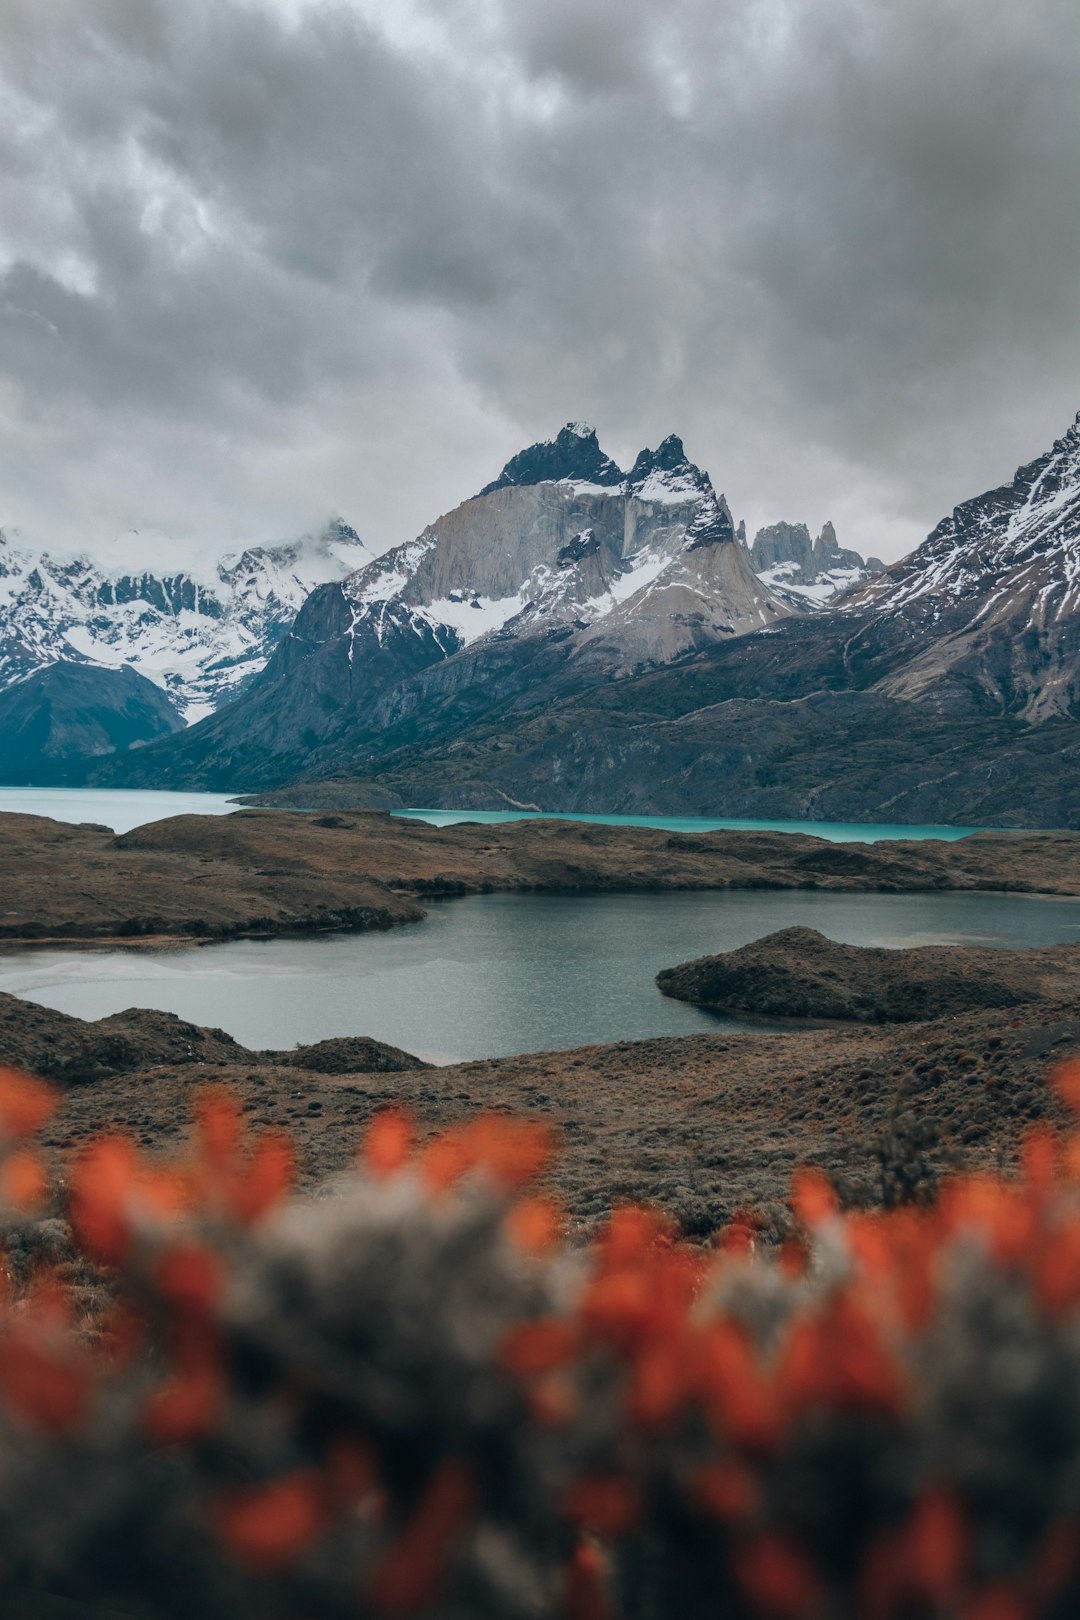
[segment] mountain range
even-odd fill
[[[407,543],[311,590],[259,673],[200,723],[94,765],[93,780],[142,785],[276,791],[280,801],[497,807],[516,803],[545,809],[1077,826],[1071,783],[1080,751],[1080,417],[1060,440],[1006,484],[957,507],[908,558],[888,568],[840,549],[830,524],[813,540],[804,524],[772,524],[748,544],[726,501],[673,435],[624,470],[603,452],[592,429],[578,422],[512,458],[497,479]]]
[[[290,543],[251,547],[200,569],[167,571],[104,566],[86,555],[58,556],[0,529],[0,691],[58,663],[132,669],[162,689],[182,721],[191,724],[235,696],[264,665],[307,596],[319,584],[342,579],[372,559],[356,532],[336,519],[320,533]]]

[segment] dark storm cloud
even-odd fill
[[[1073,1],[779,0],[439,0],[183,0],[7,0],[0,28],[3,111],[0,115],[0,403],[6,442],[1,517],[67,543],[145,524],[209,541],[292,532],[336,507],[381,544],[403,538],[489,477],[510,452],[573,417],[590,416],[612,452],[626,456],[675,428],[750,520],[833,517],[850,543],[896,555],[944,511],[1041,449],[1080,406],[1077,54]]]

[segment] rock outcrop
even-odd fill
[[[801,610],[822,607],[855,585],[884,572],[885,565],[875,557],[863,558],[858,552],[840,547],[832,523],[826,522],[817,538],[812,540],[807,525],[780,522],[758,530],[750,547],[751,560],[756,572],[775,594]]]
[[[134,1008],[90,1022],[0,992],[0,1064],[16,1066],[65,1086],[87,1085],[114,1076],[167,1066],[193,1066],[263,1063],[326,1074],[363,1072],[390,1073],[428,1067],[423,1061],[395,1047],[362,1036],[333,1039],[284,1051],[251,1051],[222,1030],[196,1026],[164,1011]]]
[[[801,1018],[869,1022],[913,1022],[991,1008],[1011,1008],[1032,1001],[1067,1001],[1080,991],[1080,945],[1018,950],[950,945],[902,949],[851,946],[836,942],[808,927],[791,927],[729,952],[701,958],[658,973],[656,983],[666,996],[736,1014],[749,1014],[769,1019]]]

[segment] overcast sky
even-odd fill
[[[62,548],[99,548],[130,527],[174,536],[179,550],[291,536],[340,511],[379,549],[410,536],[492,477],[511,453],[577,417],[595,422],[605,449],[623,461],[675,430],[747,522],[834,519],[842,542],[892,558],[911,548],[943,513],[1047,447],[1080,409],[1080,39],[1075,0],[310,0],[1,0],[0,38],[0,521]]]

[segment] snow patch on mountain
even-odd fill
[[[130,536],[105,563],[82,556],[56,556],[0,531],[0,689],[60,661],[120,668],[128,664],[168,693],[188,724],[215,710],[260,669],[314,587],[341,580],[372,557],[356,532],[337,519],[321,533],[277,546],[254,546],[220,560],[213,568],[168,573],[149,567],[131,570]]]

